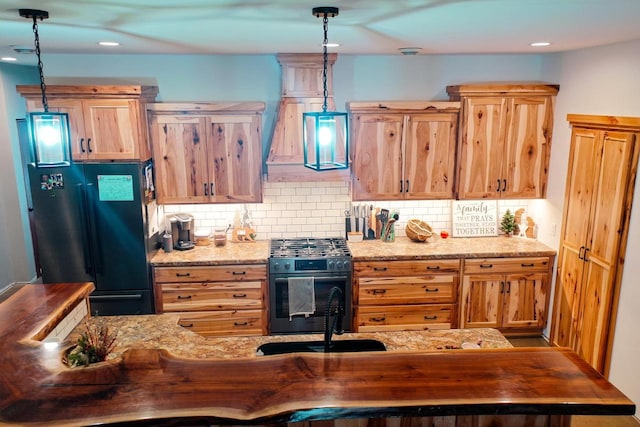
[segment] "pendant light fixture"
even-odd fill
[[[303,133],[304,155],[304,166],[318,171],[344,169],[348,168],[348,142],[347,123],[348,117],[346,112],[327,111],[327,100],[328,96],[327,79],[328,57],[327,49],[328,41],[328,18],[337,16],[340,10],[335,7],[317,7],[312,9],[312,15],[323,18],[324,37],[323,42],[323,94],[324,100],[321,112],[311,112],[303,113]]]
[[[41,55],[37,21],[46,19],[50,16],[47,11],[28,9],[19,9],[19,16],[33,20],[33,31],[35,38],[35,52],[37,56],[42,100],[43,112],[31,112],[28,117],[30,140],[33,150],[35,164],[39,167],[48,167],[69,165],[71,160],[68,113],[48,112],[48,107]]]

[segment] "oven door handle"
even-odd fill
[[[351,280],[349,276],[336,276],[321,274],[323,275],[315,275],[311,274],[307,276],[304,277],[313,277],[316,282],[322,280],[326,279],[334,281],[339,280],[348,281],[346,282],[351,283]],[[273,279],[277,282],[288,281],[288,277],[277,277]],[[302,277],[299,274],[294,277]]]

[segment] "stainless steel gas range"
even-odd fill
[[[324,328],[324,317],[330,292],[333,287],[338,287],[342,291],[344,311],[343,326],[346,331],[351,330],[352,313],[351,288],[352,269],[351,254],[344,238],[294,238],[292,239],[274,239],[270,240],[269,277],[270,334],[280,334],[310,332],[322,332]],[[295,309],[301,305],[307,307],[301,313]]]

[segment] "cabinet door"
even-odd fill
[[[353,159],[352,172],[353,176],[352,185],[352,200],[395,200],[404,198],[402,191],[404,184],[402,170],[402,145],[404,125],[404,115],[392,115],[360,114],[354,116],[352,122],[353,129],[352,134]]]
[[[465,98],[461,126],[463,134],[461,139],[458,172],[458,199],[469,199],[496,198],[504,184],[501,177],[506,125],[506,115],[508,99],[500,97],[481,97],[477,98]]]
[[[554,304],[553,321],[551,336],[551,342],[557,346],[575,348],[578,334],[578,321],[580,305],[580,296],[583,273],[582,249],[577,248],[573,245],[562,242],[559,252],[558,265],[556,280],[556,288]]]
[[[110,99],[104,100],[97,99],[93,100],[83,100],[83,113],[85,133],[87,148],[87,159],[96,160],[138,160],[138,153],[139,125],[141,121],[139,114],[139,102],[135,100],[117,99]]]
[[[484,274],[486,275],[464,275],[461,300],[461,328],[497,328],[501,326],[502,314],[502,292],[504,291],[505,281],[504,275]]]
[[[613,302],[614,273],[620,245],[620,230],[624,228],[624,217],[626,213],[626,187],[632,168],[631,162],[634,145],[634,135],[623,132],[601,132],[597,151],[600,161],[599,173],[596,173],[596,180],[591,207],[589,233],[585,242],[583,258],[585,268],[581,298],[581,311],[578,321],[578,337],[576,351],[596,369],[603,372],[606,348],[609,331],[609,323]]]
[[[212,202],[262,202],[261,180],[262,176],[262,152],[258,117],[249,115],[225,116],[208,117],[208,133],[207,137],[209,174],[209,190]]]
[[[545,307],[548,288],[547,282],[548,278],[546,273],[533,273],[531,274],[512,274],[506,276],[506,282],[503,293],[503,304],[502,327],[507,328],[538,327],[543,328],[546,320],[546,311]]]
[[[503,181],[503,185],[500,189],[500,198],[543,198],[546,194],[547,174],[550,152],[551,135],[553,123],[553,97],[515,97],[509,101],[508,127],[506,133],[505,154],[500,177]]]
[[[209,186],[206,143],[206,129],[205,119],[201,117],[177,116],[157,116],[152,119],[150,128],[156,171],[156,182],[158,203],[194,203],[207,202],[209,198]]]
[[[404,153],[404,187],[405,197],[411,199],[453,199],[453,186],[457,125],[457,114],[443,114],[410,115],[408,118]]]

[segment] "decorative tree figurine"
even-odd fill
[[[508,236],[512,235],[516,229],[517,226],[514,215],[508,209],[503,216],[501,222],[500,228],[503,233]]]

